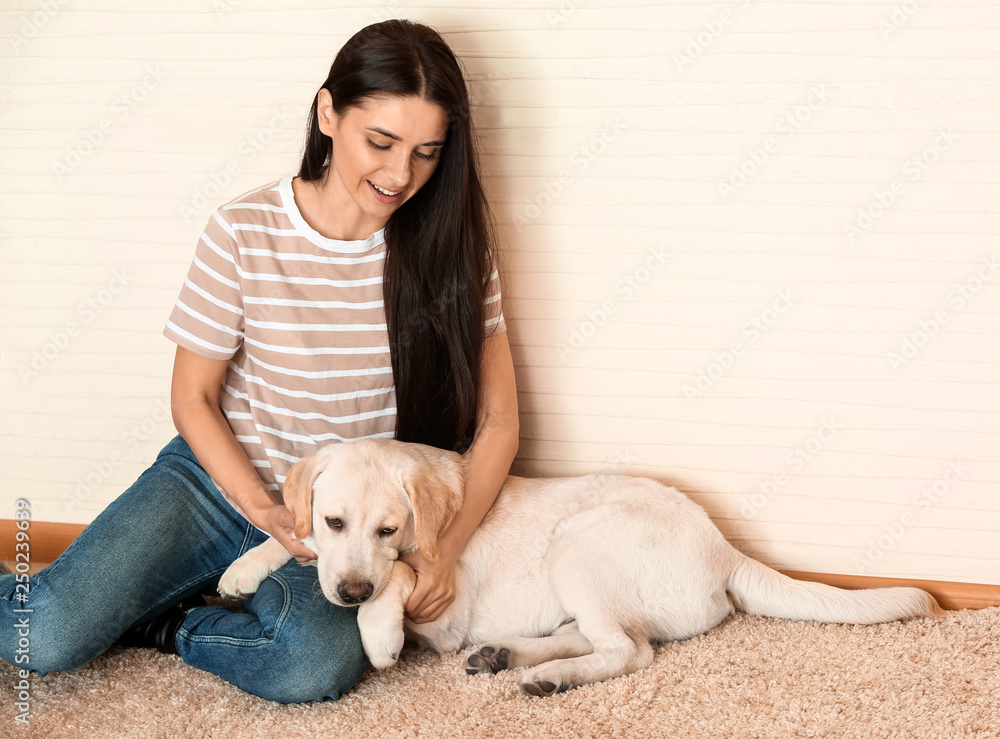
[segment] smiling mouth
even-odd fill
[[[368,181],[371,186],[380,193],[388,197],[394,197],[400,194],[403,191],[393,191],[382,188],[375,184],[370,181]]]

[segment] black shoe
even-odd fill
[[[144,623],[132,626],[124,632],[115,643],[116,646],[141,648],[154,648],[161,653],[170,654],[177,654],[175,637],[189,610],[195,607],[205,605],[205,600],[198,595],[176,604],[163,613]]]

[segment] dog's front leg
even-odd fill
[[[381,669],[389,667],[397,661],[404,642],[404,607],[415,585],[416,579],[414,572],[408,565],[398,560],[394,563],[389,581],[383,591],[375,598],[360,604],[358,614],[358,624],[365,653],[374,667]]]
[[[283,566],[293,556],[275,538],[269,538],[262,544],[250,550],[233,562],[221,577],[218,587],[219,594],[227,597],[244,598],[251,596],[268,575]]]

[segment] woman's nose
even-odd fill
[[[410,157],[404,154],[393,157],[386,167],[386,172],[391,181],[386,184],[394,190],[399,190],[403,189],[409,184],[411,172]]]

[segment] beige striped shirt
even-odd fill
[[[393,437],[396,407],[382,292],[385,246],[383,229],[360,241],[330,240],[308,226],[295,204],[290,175],[225,204],[210,218],[197,246],[193,262],[163,333],[174,342],[202,356],[229,360],[220,397],[220,406],[236,437],[274,499],[280,501],[280,490],[291,464],[329,443],[367,437]],[[493,272],[487,302],[487,336],[505,331],[498,275]]]

